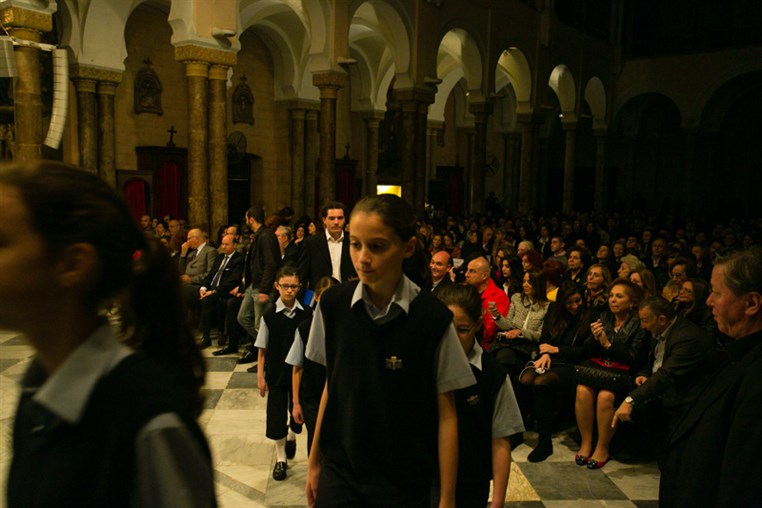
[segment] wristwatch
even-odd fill
[[[627,396],[624,400],[624,402],[630,404],[630,405],[634,405],[634,400],[631,396]]]

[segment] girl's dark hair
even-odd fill
[[[388,194],[382,194],[371,196],[367,196],[359,201],[353,209],[350,217],[359,212],[378,214],[385,225],[393,230],[403,243],[414,237],[417,239],[413,255],[403,261],[403,271],[408,278],[422,288],[431,288],[432,284],[428,258],[421,240],[418,236],[417,218],[411,206],[404,200],[396,195]]]
[[[205,364],[189,328],[181,298],[179,272],[166,249],[157,239],[148,239],[139,230],[123,200],[104,182],[92,174],[58,162],[37,161],[31,163],[8,166],[0,170],[0,183],[17,189],[28,211],[33,229],[45,240],[47,253],[52,258],[66,246],[76,243],[85,243],[93,246],[98,254],[99,270],[86,303],[96,308],[117,305],[123,334],[128,336],[125,342],[135,349],[141,350],[167,370],[187,391],[190,403],[198,416],[202,408],[201,388],[204,382]]]
[[[549,330],[551,337],[557,337],[572,320],[573,316],[568,311],[566,307],[566,300],[575,294],[579,294],[581,298],[581,303],[580,316],[585,315],[585,301],[584,294],[577,284],[572,281],[567,280],[562,282],[558,292],[555,305],[553,306],[553,310],[549,318]],[[580,326],[584,320],[580,319]],[[583,330],[581,325],[578,331]]]
[[[447,306],[457,306],[463,309],[472,321],[476,322],[483,316],[483,310],[481,304],[481,298],[478,292],[473,286],[466,284],[451,284],[442,288],[436,296]]]

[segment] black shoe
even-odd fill
[[[245,352],[241,358],[236,362],[239,364],[243,364],[250,363],[254,362],[258,360],[258,353],[249,350]]]
[[[540,440],[540,441],[533,451],[529,453],[528,457],[528,461],[533,463],[540,462],[544,461],[548,457],[553,454],[553,446],[551,440]]]
[[[288,459],[293,459],[296,453],[296,441],[295,439],[293,440],[287,440],[285,445],[286,455]]]
[[[256,373],[258,366],[256,361],[253,365],[248,368],[247,367],[247,372],[252,373]]]
[[[200,343],[198,345],[200,349],[205,349],[211,346],[211,339],[207,337],[204,337]]]
[[[286,479],[286,472],[287,466],[286,462],[280,462],[280,461],[275,464],[272,475],[273,479],[277,481],[281,481]]]
[[[227,355],[232,354],[237,354],[238,352],[238,348],[236,347],[227,346],[223,348],[213,352],[212,354],[215,356]]]

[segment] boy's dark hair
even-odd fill
[[[284,266],[280,268],[276,275],[275,280],[276,282],[283,277],[295,276],[299,280],[299,275],[295,267],[289,264]]]

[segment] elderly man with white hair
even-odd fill
[[[759,506],[762,495],[762,365],[762,247],[737,252],[716,261],[711,278],[712,291],[707,301],[716,320],[719,330],[734,340],[727,345],[727,359],[701,389],[697,398],[676,425],[668,438],[663,461],[659,500],[662,506],[679,507],[712,506]]]

